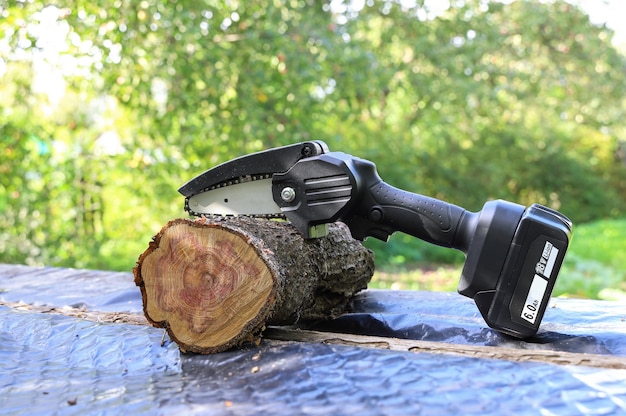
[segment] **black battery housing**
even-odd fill
[[[537,332],[547,306],[571,238],[572,225],[570,220],[558,212],[535,203],[522,212],[519,221],[515,221],[521,206],[503,201],[494,201],[495,207],[482,211],[472,240],[459,286],[459,293],[473,298],[483,317],[489,326],[507,334],[520,338],[530,337]],[[504,249],[508,252],[504,257],[497,254]],[[516,225],[514,232],[510,230],[511,223]]]

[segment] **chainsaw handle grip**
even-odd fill
[[[466,215],[467,211],[461,207],[430,197],[406,191],[392,186],[384,182],[379,176],[373,163],[363,159],[353,158],[352,163],[352,170],[357,178],[358,197],[352,210],[354,214],[344,220],[349,226],[355,238],[363,238],[368,235],[385,241],[394,232],[399,231],[440,246],[458,249],[465,252],[471,238],[472,227],[465,226],[463,219]]]
[[[370,209],[367,217],[374,223],[391,232],[399,231],[437,245],[454,248],[457,228],[465,210],[459,207],[431,197],[405,191],[394,187],[381,180],[370,187],[369,192],[374,203]]]

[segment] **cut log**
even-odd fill
[[[214,353],[250,342],[257,342],[265,325],[285,325],[307,320],[332,319],[341,314],[354,294],[366,287],[374,271],[373,253],[353,238],[344,224],[331,224],[327,237],[307,240],[288,222],[240,217],[226,217],[214,219],[177,219],[169,222],[153,239],[133,270],[135,282],[141,289],[144,313],[148,321],[155,326],[166,328],[170,336],[182,350],[200,353]]]

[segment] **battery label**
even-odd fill
[[[546,241],[541,257],[535,268],[536,273],[540,274],[544,276],[549,280],[551,278],[551,274],[558,255],[559,251],[553,244],[548,241]]]
[[[532,324],[534,324],[540,308],[541,303],[547,287],[547,281],[542,277],[536,274],[535,274],[524,306],[521,313],[521,318]]]

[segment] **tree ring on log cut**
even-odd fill
[[[141,289],[146,317],[153,325],[166,328],[171,338],[185,351],[208,353],[222,351],[246,341],[253,334],[261,330],[275,300],[276,292],[276,274],[265,252],[262,241],[224,224],[212,224],[199,220],[178,219],[169,222],[153,240],[148,249],[142,254],[134,271],[135,281]]]

